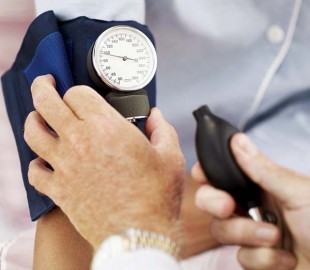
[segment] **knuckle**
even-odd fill
[[[58,185],[53,185],[52,187],[51,185],[48,191],[48,195],[57,205],[61,206],[62,204],[65,200],[67,196],[65,196],[65,192],[60,188],[56,186]]]
[[[28,177],[30,184],[35,185],[36,181],[36,174],[37,162],[36,160],[32,160],[29,164],[28,171]]]
[[[167,128],[169,132],[171,137],[175,140],[178,140],[178,136],[176,130],[171,124],[167,123]]]
[[[32,83],[32,87],[37,87],[37,86],[41,87],[45,84],[52,83],[50,82],[54,81],[54,77],[52,75],[48,74],[44,75],[42,75],[38,76],[34,79]]]
[[[63,181],[65,179],[67,180],[66,185],[68,185],[70,181],[75,180],[72,178],[74,175],[78,175],[78,172],[79,168],[77,168],[76,163],[72,166],[72,164],[65,162],[66,163],[61,163],[57,164],[57,166],[55,170],[57,171],[57,176],[55,181],[55,185],[60,185],[60,179],[61,177]],[[77,159],[73,158],[75,162],[75,160]]]
[[[31,121],[29,116],[28,116],[25,122],[24,127],[24,132],[23,137],[24,135],[24,139],[28,144],[31,141],[32,135],[31,123],[30,123]]]
[[[42,88],[46,88],[50,85],[48,85],[47,76],[37,76],[32,83],[31,88],[31,90],[35,103],[39,103],[46,100],[46,96],[44,95],[44,91],[42,91]]]
[[[27,117],[25,121],[24,128],[24,139],[28,144],[32,143],[32,142],[34,139],[36,132],[35,133],[36,127],[34,123],[36,115],[36,112],[31,112]]]
[[[72,87],[76,93],[83,95],[86,93],[89,95],[96,95],[96,96],[98,95],[96,91],[92,88],[86,85],[78,85],[80,86],[76,86]]]
[[[32,92],[33,91],[38,90],[36,89],[42,87],[42,83],[43,84],[45,80],[44,81],[44,76],[40,76],[36,77],[33,81],[31,87]]]
[[[62,193],[54,191],[55,190],[51,189],[49,195],[48,193],[48,197],[49,197],[54,201],[57,206],[62,206],[62,201],[64,200],[64,196],[61,195]]]
[[[48,99],[48,96],[47,96],[45,91],[35,91],[37,92],[33,93],[33,100],[35,107],[39,106],[46,103]]]
[[[84,160],[87,156],[87,154],[90,150],[91,145],[90,144],[90,140],[86,138],[84,138],[84,136],[80,134],[70,134],[69,138],[69,142],[71,146],[72,151],[75,156],[78,160]]]
[[[77,97],[82,95],[87,91],[91,90],[93,89],[89,87],[84,85],[77,85],[79,86],[74,86],[67,90],[63,98],[65,101],[68,100],[73,99],[71,98]]]
[[[52,154],[54,150],[50,147],[52,146],[48,146],[43,143],[38,142],[37,145],[36,149],[38,150],[35,150],[39,152],[39,156],[41,156],[45,158],[52,159],[53,155],[54,154]]]
[[[29,126],[33,123],[33,121],[36,117],[37,116],[37,112],[35,111],[31,111],[33,112],[30,112],[26,118],[24,126],[25,126],[25,128]]]
[[[76,93],[77,92],[76,89],[78,89],[79,86],[75,86],[70,88],[69,88],[64,95],[63,98],[64,101],[70,100],[72,97],[71,98],[72,94],[74,96]]]

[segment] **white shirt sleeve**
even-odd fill
[[[145,20],[145,0],[99,0],[62,0],[64,1],[56,0],[35,0],[36,8],[36,14],[39,15],[52,9],[60,20],[69,20],[81,16],[85,16],[92,19],[107,20],[105,21],[117,20],[121,21],[126,20],[134,20],[140,23],[144,24]]]
[[[138,250],[134,251],[120,253],[110,258],[103,258],[103,253],[97,252],[94,258],[94,262],[91,270],[146,270],[144,269],[153,270],[179,270],[181,269],[178,263],[175,258],[168,254],[160,250],[154,249],[149,248],[149,249]]]

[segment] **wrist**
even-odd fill
[[[157,217],[157,219],[154,215],[153,217],[144,217],[144,219],[138,220],[136,220],[130,223],[128,223],[128,226],[121,231],[125,231],[128,228],[138,228],[145,231],[151,231],[165,236],[169,238],[173,241],[178,242],[180,228],[179,223],[181,223],[177,220],[167,220],[160,218],[162,217]]]
[[[151,250],[164,253],[169,256],[177,259],[179,254],[179,246],[173,241],[169,238],[164,235],[155,232],[149,231],[133,228],[129,228],[121,234],[116,235],[112,235],[105,239],[102,243],[97,250],[96,255],[93,261],[93,268],[96,269],[101,265],[103,265],[106,261],[110,261],[121,256],[125,254],[132,254],[132,252],[137,252],[145,250],[151,251]]]
[[[152,232],[163,235],[168,238],[174,242],[179,243],[180,230],[179,221],[176,220],[172,221],[165,221],[161,219],[151,218],[147,217],[140,220],[139,218],[134,219],[130,220],[131,219],[126,219],[126,224],[125,222],[120,224],[119,219],[117,223],[107,221],[106,224],[101,227],[100,232],[97,229],[97,233],[93,230],[93,234],[94,233],[98,234],[95,236],[94,234],[94,241],[91,241],[94,248],[98,249],[101,244],[109,237],[113,235],[123,235],[125,231],[129,228],[138,228],[143,231],[147,231]]]

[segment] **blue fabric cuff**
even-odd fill
[[[31,94],[30,87],[34,79],[38,76],[48,74],[52,74],[56,80],[58,93],[63,96],[68,89],[74,85],[87,85],[97,90],[100,95],[104,96],[111,90],[107,87],[102,87],[99,89],[92,81],[88,74],[87,67],[87,54],[90,48],[100,34],[108,28],[118,25],[127,25],[137,28],[149,37],[154,44],[154,39],[151,33],[147,27],[134,21],[113,21],[109,22],[105,21],[93,20],[86,17],[80,17],[70,21],[62,22],[58,21],[53,12],[49,11],[36,18],[29,27],[24,39],[20,50],[12,67],[1,78],[6,107],[13,130],[20,158],[23,179],[27,194],[31,218],[34,221],[38,219],[45,213],[56,205],[49,198],[37,192],[29,183],[27,175],[28,171],[28,165],[36,156],[30,149],[25,142],[23,138],[23,129],[25,120],[28,114],[34,110]],[[156,83],[154,78],[145,88],[149,96],[150,107],[154,107],[156,98]]]

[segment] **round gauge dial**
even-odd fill
[[[108,29],[99,36],[94,45],[92,51],[92,63],[97,76],[106,84],[110,87],[118,90],[127,91],[131,91],[141,89],[151,81],[155,73],[157,65],[157,58],[155,49],[149,38],[143,33],[135,28],[127,26],[116,26]]]

